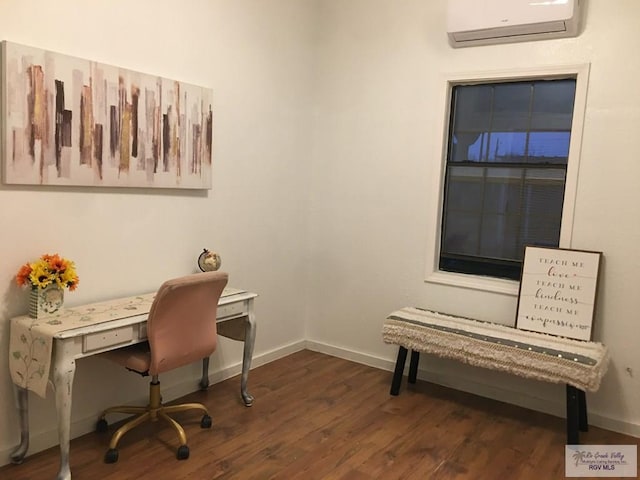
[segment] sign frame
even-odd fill
[[[516,328],[586,341],[590,341],[592,337],[593,324],[598,286],[599,274],[602,261],[602,252],[583,250],[534,246],[525,246],[523,266],[521,275],[516,316]]]

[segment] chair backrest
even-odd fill
[[[149,374],[155,375],[195,362],[211,355],[217,346],[216,318],[218,301],[228,280],[228,273],[214,271],[189,275],[169,280],[163,283],[157,292],[149,313],[147,324],[147,334],[150,347],[151,359]]]

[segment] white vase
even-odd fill
[[[48,316],[56,312],[62,307],[64,299],[64,290],[55,283],[43,288],[34,288],[30,291],[29,308],[28,312],[30,317],[36,319]]]

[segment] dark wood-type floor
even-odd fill
[[[391,373],[311,351],[303,351],[255,369],[250,373],[249,390],[256,398],[253,408],[244,408],[239,399],[239,381],[237,377],[211,386],[207,392],[196,392],[180,400],[203,402],[210,407],[215,422],[211,430],[200,430],[198,412],[175,415],[186,429],[192,456],[184,462],[174,458],[178,438],[161,422],[139,428],[122,437],[118,464],[103,464],[103,458],[110,436],[93,433],[71,441],[72,480],[155,480],[272,479],[295,480],[331,479],[350,480],[383,479],[551,480],[564,478],[565,423],[562,419],[423,382],[407,387],[405,378],[399,397],[389,396]],[[0,468],[0,480],[54,480],[58,467],[58,447],[27,457],[23,465],[10,465]],[[592,427],[580,440],[589,444],[639,444],[638,439]]]

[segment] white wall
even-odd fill
[[[438,124],[444,113],[441,83],[445,74],[591,62],[572,247],[605,252],[594,337],[610,347],[613,360],[599,392],[587,395],[592,422],[640,435],[640,357],[634,285],[640,280],[640,225],[638,220],[640,164],[637,153],[637,140],[640,129],[640,98],[634,85],[640,74],[640,58],[634,48],[640,44],[640,2],[633,0],[589,1],[585,30],[578,38],[459,49],[448,47],[445,31],[446,0],[353,0],[320,2],[316,97],[317,101],[311,205],[311,290],[324,293],[311,297],[307,335],[316,348],[390,369],[397,350],[381,343],[381,327],[387,313],[404,306],[420,306],[455,314],[514,324],[516,297],[424,283],[428,219],[430,215],[432,176],[438,173],[441,142]],[[540,384],[448,362],[422,358],[422,376],[457,387],[563,415],[563,386]]]
[[[0,33],[4,39],[214,88],[214,188],[209,192],[78,188],[33,188],[0,185],[0,352],[8,352],[9,318],[26,312],[27,293],[16,287],[13,278],[19,266],[49,251],[75,260],[81,280],[78,291],[66,294],[66,304],[72,305],[154,290],[165,278],[195,271],[195,259],[205,246],[220,253],[231,284],[260,293],[255,306],[259,323],[254,365],[302,346],[304,327],[301,315],[308,295],[300,278],[305,277],[307,238],[307,169],[312,74],[311,43],[314,34],[313,3],[293,0],[194,0],[176,1],[140,0],[62,1],[10,0],[0,4]],[[147,382],[100,359],[80,360],[75,381],[73,416],[75,434],[91,428],[98,411],[108,405],[146,398]],[[8,462],[8,451],[20,441],[8,371],[8,354],[1,354],[0,363],[0,464]],[[44,400],[31,396],[32,452],[57,443],[53,394]],[[236,373],[241,359],[241,344],[223,339],[212,361],[212,372]],[[198,365],[163,379],[163,387],[188,386],[192,391],[198,377]]]
[[[640,353],[637,348],[633,286],[640,274],[640,229],[635,208],[640,198],[635,182],[640,172],[632,142],[640,128],[640,96],[634,94],[634,80],[640,76],[640,61],[632,48],[639,42],[640,4],[634,0],[590,1],[585,32],[575,39],[454,50],[447,46],[444,30],[445,0],[187,0],[180,2],[141,0],[62,1],[8,0],[0,5],[0,33],[6,39],[212,87],[215,94],[214,188],[209,194],[121,190],[32,188],[0,186],[0,319],[0,351],[8,351],[8,318],[26,311],[26,294],[15,287],[12,278],[19,265],[49,250],[75,259],[83,284],[66,301],[75,304],[153,289],[166,277],[191,271],[196,254],[204,247],[219,250],[232,284],[259,292],[257,364],[307,344],[314,348],[390,369],[397,350],[381,343],[382,320],[391,311],[409,304],[501,321],[515,316],[515,298],[424,283],[432,178],[439,162],[437,124],[444,113],[439,83],[444,73],[591,62],[573,247],[604,251],[605,257],[595,335],[612,349],[613,360],[600,392],[589,395],[590,421],[640,435]],[[563,387],[535,383],[434,359],[422,359],[422,377],[562,415]],[[78,362],[73,415],[76,434],[88,429],[102,406],[145,396],[146,383],[95,358]],[[32,429],[39,443],[31,451],[56,443],[53,401],[32,397]],[[224,341],[212,361],[219,372],[237,371],[241,347]],[[0,417],[14,419],[9,373],[1,373]],[[0,452],[6,452],[19,441],[17,423],[0,421]],[[196,365],[180,376],[197,379]],[[179,376],[171,376],[163,385],[180,385]],[[0,357],[0,372],[7,372],[6,358]]]

